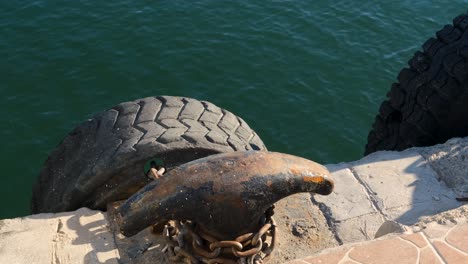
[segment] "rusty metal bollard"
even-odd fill
[[[242,243],[236,241],[245,234],[250,234],[243,242],[252,243],[251,247],[255,248],[260,237],[275,224],[270,219],[272,212],[272,205],[279,200],[290,195],[301,192],[309,192],[326,195],[332,192],[333,183],[326,168],[312,161],[286,154],[272,152],[250,151],[218,154],[190,162],[173,169],[143,188],[123,203],[117,210],[117,220],[121,232],[126,236],[132,236],[147,227],[156,223],[162,223],[172,220],[177,220],[178,225],[182,224],[186,233],[190,233],[195,223],[205,236],[213,251],[205,253],[215,257],[221,253],[221,249],[229,245],[237,257],[242,257]],[[202,245],[195,234],[191,234],[196,250],[197,244]],[[258,230],[265,229],[260,236]],[[224,263],[214,261],[204,263]],[[170,231],[166,228],[165,232],[169,235]],[[255,241],[251,238],[257,234]],[[178,250],[184,253],[183,249]]]

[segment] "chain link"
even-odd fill
[[[209,264],[260,264],[268,261],[275,247],[276,243],[277,230],[275,220],[271,217],[273,214],[273,207],[265,213],[265,224],[255,233],[249,233],[239,236],[233,240],[225,240],[221,241],[208,234],[193,222],[189,221],[170,221],[164,226],[163,235],[166,241],[166,245],[163,250],[171,261],[178,261],[182,260],[187,263],[194,264],[204,263]]]

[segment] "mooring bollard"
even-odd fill
[[[332,192],[333,182],[327,169],[321,165],[309,160],[281,153],[256,151],[218,154],[190,162],[173,169],[147,185],[117,208],[117,222],[122,233],[126,236],[132,236],[147,227],[156,224],[163,227],[163,234],[167,239],[167,245],[164,249],[173,260],[184,257],[193,263],[201,262],[208,263],[233,263],[240,259],[249,263],[260,263],[266,261],[275,245],[276,226],[273,217],[273,204],[284,197],[301,192],[308,192],[326,195]]]

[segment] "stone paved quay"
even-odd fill
[[[277,203],[275,214],[279,230],[278,244],[271,264],[284,263],[451,263],[468,263],[468,206],[465,200],[468,195],[468,138],[450,140],[444,144],[425,148],[414,148],[399,152],[377,152],[353,162],[327,165],[335,181],[335,191],[329,196],[302,194],[293,195]],[[0,220],[0,263],[45,263],[49,264],[88,263],[127,264],[168,263],[160,249],[164,247],[162,237],[153,235],[148,228],[134,237],[126,238],[117,232],[112,215],[83,208],[76,211],[56,214],[41,214],[13,219]]]
[[[328,220],[340,244],[368,240],[375,237],[379,228],[386,222],[394,221],[399,224],[411,226],[417,222],[420,217],[434,215],[461,206],[463,203],[456,200],[457,197],[468,197],[468,164],[465,160],[468,156],[468,138],[463,139],[453,139],[444,144],[431,148],[414,148],[399,152],[384,151],[371,154],[358,161],[347,163],[328,165],[327,167],[332,173],[336,184],[334,192],[328,196],[314,196],[313,199]]]
[[[346,245],[332,249],[329,249],[317,255],[307,257],[288,262],[288,264],[333,264],[340,263],[385,264],[402,263],[400,264],[459,263],[468,263],[468,222],[466,217],[468,214],[468,206],[464,206],[457,210],[450,212],[451,216],[440,216],[429,223],[419,223],[413,228],[418,231],[414,233],[410,230],[400,235],[388,235],[382,238],[370,241]],[[460,218],[453,218],[453,214]]]

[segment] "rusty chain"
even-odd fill
[[[166,223],[158,223],[153,226],[153,230],[156,234],[163,227],[162,234],[166,241],[166,246],[161,250],[168,256],[169,260],[174,262],[182,260],[188,264],[196,264],[200,263],[211,264],[261,264],[268,261],[276,245],[277,229],[275,220],[272,217],[274,213],[274,204],[266,211],[264,216],[265,222],[258,232],[244,234],[232,240],[219,240],[208,234],[208,232],[190,221],[170,221]],[[156,180],[163,176],[165,169],[162,167],[157,167],[156,163],[152,162],[151,167],[147,174],[149,178]]]
[[[239,236],[233,240],[219,240],[210,235],[199,226],[190,221],[170,221],[164,226],[163,235],[166,241],[166,246],[161,250],[166,253],[170,261],[178,261],[183,260],[185,263],[192,264],[204,263],[209,264],[261,264],[268,261],[275,247],[277,234],[276,223],[272,217],[273,213],[273,206],[265,214],[265,222],[256,233],[249,233]]]

